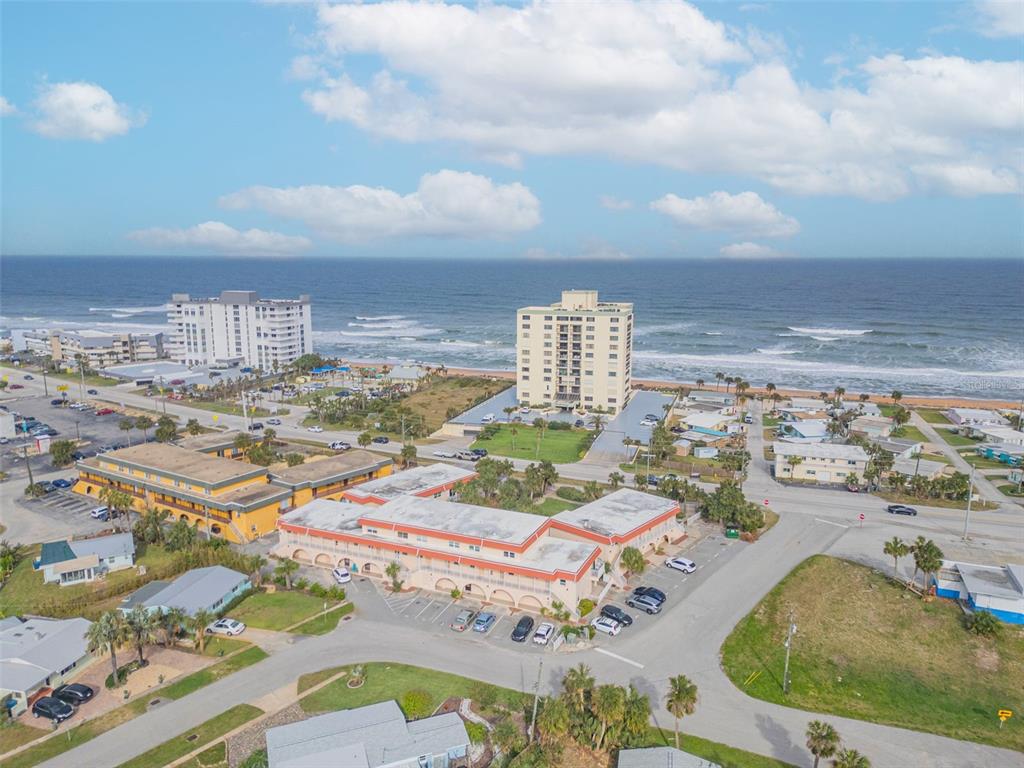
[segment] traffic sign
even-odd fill
[[[56,387],[57,391],[63,392],[68,390],[69,389],[69,385],[64,384],[66,385],[59,385]]]
[[[1013,716],[1012,710],[1004,709],[1000,709],[998,712],[998,716],[1001,721],[1004,722]]]
[[[769,506],[769,500],[765,498],[763,502],[765,506]]]
[[[865,515],[862,513],[859,514],[859,518],[862,522],[865,518]]]

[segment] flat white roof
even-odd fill
[[[506,543],[521,546],[545,524],[547,519],[543,516],[415,496],[401,496],[381,506],[362,510],[361,518],[398,526],[405,525],[438,532],[442,534],[451,533],[470,538]]]
[[[325,531],[334,532],[359,533],[361,528],[358,521],[364,510],[360,507],[333,500],[319,498],[311,501],[295,509],[280,516],[278,520],[282,523]]]
[[[855,445],[846,445],[830,443],[795,443],[773,442],[773,450],[777,456],[798,456],[804,458],[829,458],[866,461],[869,457],[862,447]]]
[[[677,510],[679,505],[676,501],[667,498],[624,488],[613,492],[599,499],[576,508],[563,511],[553,516],[552,520],[586,530],[602,536],[622,536],[673,510]]]
[[[420,466],[357,485],[345,491],[344,496],[358,500],[382,499],[386,501],[402,496],[421,494],[454,482],[466,481],[476,476],[476,471],[443,463]]]
[[[720,424],[730,422],[735,420],[734,416],[725,415],[717,413],[693,413],[682,417],[681,421],[691,427],[700,427],[710,429]]]
[[[1002,442],[1008,442],[1012,443],[1024,440],[1024,431],[1016,430],[1011,427],[1005,426],[982,426],[974,428],[988,436],[996,437]]]

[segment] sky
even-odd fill
[[[443,4],[389,1],[372,3],[3,3],[0,21],[0,254],[9,255],[500,257],[540,260],[660,258],[743,259],[805,258],[1016,257],[1024,256],[1024,4],[996,2],[632,3]]]

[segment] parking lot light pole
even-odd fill
[[[48,385],[45,366],[41,368],[41,371],[44,383],[44,394],[48,397],[49,394],[48,389]]]
[[[969,484],[968,495],[965,512],[964,527],[962,536],[962,540],[967,541],[969,538],[968,534],[969,520],[973,497],[973,479],[976,467],[973,464],[969,476]]]
[[[786,650],[783,680],[783,691],[784,695],[788,695],[790,684],[789,669],[790,659],[790,655],[792,644],[792,639],[796,632],[797,628],[791,611],[785,646]]]

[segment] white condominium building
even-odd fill
[[[186,294],[173,294],[169,305],[168,320],[172,328],[167,348],[171,359],[189,366],[214,366],[240,364],[269,371],[287,366],[301,356],[312,352],[311,308],[309,295],[302,295],[297,299],[260,299],[254,291],[223,291],[219,298],[193,298]]]
[[[156,360],[164,356],[164,333],[110,333],[92,330],[79,331],[53,331],[50,336],[51,358],[56,361],[71,362],[82,360],[91,368],[98,369],[123,363],[142,362]]]
[[[553,405],[564,408],[604,409],[617,414],[626,404],[630,396],[633,307],[631,303],[598,302],[598,291],[586,290],[562,291],[561,301],[549,306],[524,307],[517,311],[517,398],[522,405]]]

